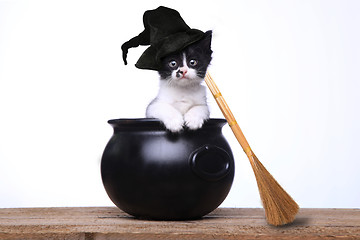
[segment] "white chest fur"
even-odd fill
[[[185,114],[191,107],[199,105],[206,105],[206,94],[205,87],[201,85],[197,85],[190,87],[182,88],[169,85],[163,84],[160,88],[157,98],[162,101],[166,102],[171,105],[183,114]]]
[[[172,85],[162,81],[157,97],[148,105],[146,112],[146,116],[150,118],[157,118],[162,121],[167,129],[173,132],[180,132],[185,126],[191,130],[195,130],[201,127],[205,120],[209,118],[209,110],[206,101],[206,88],[199,84],[187,85],[186,87],[177,85]]]

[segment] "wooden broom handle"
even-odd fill
[[[216,101],[219,107],[227,121],[235,136],[238,141],[246,154],[249,156],[253,154],[249,144],[246,139],[237,122],[235,118],[223,97],[217,86],[211,77],[209,73],[210,72],[207,72],[205,77],[205,81],[212,94]]]

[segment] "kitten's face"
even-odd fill
[[[189,86],[193,85],[198,84],[202,81],[205,76],[207,68],[211,60],[211,54],[212,52],[210,47],[211,43],[211,31],[205,33],[205,37],[201,40],[189,46],[182,51],[178,53],[167,56],[162,60],[162,68],[159,72],[161,79],[169,82],[169,84],[180,86]]]

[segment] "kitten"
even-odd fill
[[[206,90],[205,86],[201,85],[206,74],[207,68],[210,63],[212,54],[211,45],[212,31],[208,31],[201,40],[190,45],[180,52],[165,57],[162,61],[162,68],[158,71],[160,75],[160,88],[157,96],[148,106],[146,110],[146,117],[151,118],[158,118],[163,122],[166,128],[172,132],[180,132],[185,126],[192,131],[202,127],[203,123],[208,119],[210,115],[206,100]]]

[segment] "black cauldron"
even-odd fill
[[[222,119],[209,119],[202,128],[195,131],[185,130],[177,134],[167,131],[159,120],[145,118],[143,119],[117,119],[107,121],[115,130],[104,151],[101,163],[101,173],[104,186],[107,193],[114,204],[122,210],[138,218],[160,220],[176,220],[197,219],[211,212],[221,204],[230,190],[234,176],[234,162],[232,153],[229,145],[222,134],[221,130],[227,120]]]

